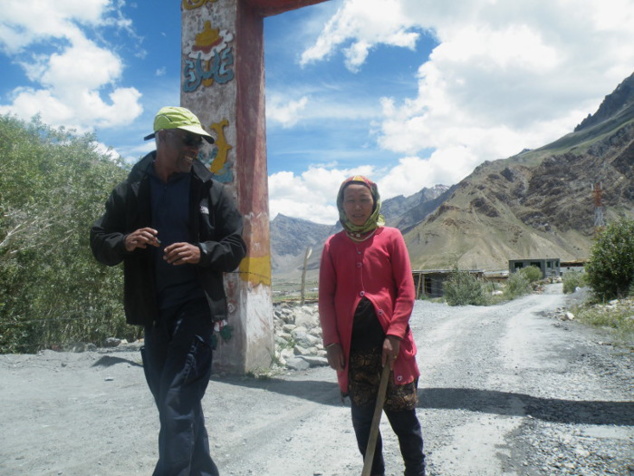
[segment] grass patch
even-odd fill
[[[616,300],[606,304],[586,303],[572,308],[571,311],[575,316],[576,319],[585,324],[608,331],[618,344],[634,348],[634,298],[627,298],[629,299]]]

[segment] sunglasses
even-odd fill
[[[182,137],[182,141],[185,146],[191,147],[195,147],[199,148],[202,146],[203,140],[200,136],[192,134],[187,134],[183,136]]]
[[[189,133],[181,134],[174,132],[169,131],[173,134],[175,134],[180,137],[183,145],[188,147],[192,147],[199,148],[202,146],[203,140],[201,136]]]

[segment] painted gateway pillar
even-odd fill
[[[269,367],[274,355],[274,334],[271,289],[271,272],[265,125],[263,22],[264,17],[325,1],[321,0],[182,0],[181,106],[191,109],[199,118],[204,128],[216,138],[215,145],[201,150],[201,158],[215,175],[216,179],[228,185],[234,194],[240,210],[245,216],[244,238],[248,247],[248,254],[237,272],[225,275],[225,284],[229,305],[229,324],[232,328],[231,337],[226,343],[220,338],[214,357],[215,372],[241,373]]]

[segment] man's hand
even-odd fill
[[[199,247],[185,242],[178,242],[180,243],[175,243],[165,248],[163,259],[173,265],[194,264],[198,264],[200,261],[201,252]]]
[[[386,364],[389,364],[392,371],[394,362],[398,356],[400,349],[400,340],[397,336],[387,335],[384,341],[382,351],[382,364],[383,368]]]
[[[327,347],[327,359],[329,364],[331,368],[338,371],[343,370],[345,366],[345,358],[343,350],[340,344],[336,343]]]
[[[124,242],[126,251],[131,252],[138,248],[145,249],[149,245],[157,247],[160,247],[160,242],[157,237],[158,231],[148,227],[147,227],[136,230],[125,237]]]

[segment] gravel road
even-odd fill
[[[418,361],[421,368],[419,416],[423,425],[429,474],[447,476],[476,475],[634,475],[634,370],[632,353],[611,345],[607,337],[572,321],[560,322],[553,313],[573,298],[561,294],[561,285],[550,285],[545,293],[490,307],[449,307],[441,303],[417,302],[411,323],[419,349]],[[0,355],[0,475],[130,476],[150,475],[156,458],[157,414],[145,383],[137,349],[130,347],[79,353],[43,352],[37,355]],[[204,401],[213,455],[224,476],[359,476],[362,468],[349,418],[349,408],[339,397],[334,372],[325,367],[299,372],[289,372],[270,378],[213,377]],[[388,476],[401,475],[403,470],[396,440],[384,418],[381,423]]]

